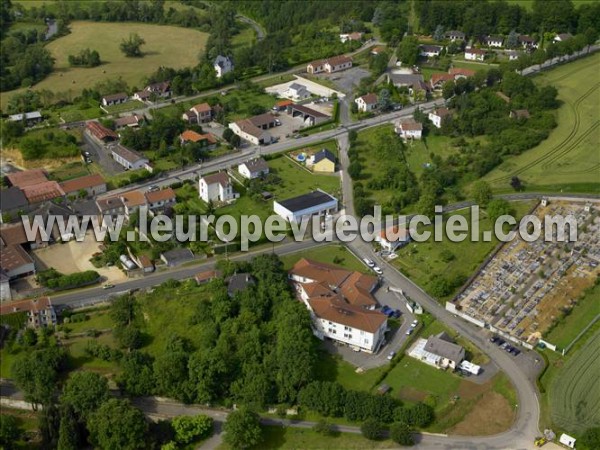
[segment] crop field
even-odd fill
[[[562,104],[557,111],[557,127],[551,131],[550,136],[538,146],[516,157],[511,157],[484,178],[498,190],[505,190],[509,188],[509,182],[512,176],[519,176],[529,190],[560,192],[600,192],[600,153],[597,149],[597,144],[600,137],[600,109],[598,101],[600,83],[597,78],[597,73],[600,62],[600,55],[593,55],[537,76],[535,80],[538,85],[554,85],[558,90],[558,97]]]
[[[70,25],[71,33],[48,44],[47,48],[56,60],[54,70],[49,76],[33,87],[34,90],[47,89],[56,92],[70,91],[75,95],[83,89],[93,87],[96,83],[121,77],[131,86],[141,87],[144,78],[153,72],[160,66],[179,68],[196,65],[199,53],[204,49],[208,34],[186,28],[135,23],[102,23],[75,21]],[[85,47],[99,51],[102,65],[92,68],[70,68],[68,61],[68,55],[80,53]],[[119,48],[120,42],[134,32],[139,34],[147,43],[141,47],[146,56],[140,58],[126,58]],[[3,108],[10,95],[23,89],[2,93],[2,102]]]
[[[580,432],[588,428],[600,425],[600,389],[598,389],[598,373],[600,373],[600,354],[598,350],[600,343],[600,331],[597,331],[584,345],[564,366],[553,381],[550,388],[549,397],[552,421],[557,425],[575,433]]]

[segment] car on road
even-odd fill
[[[380,267],[376,266],[375,266],[371,268],[373,269],[373,271],[379,275],[382,275],[383,273],[382,269]]]
[[[411,324],[411,328],[415,328],[418,324],[418,320],[415,319]]]
[[[275,119],[275,121],[274,121],[276,126],[280,126],[282,124],[280,120],[279,119]]]
[[[394,318],[400,318],[401,314],[402,314],[400,310],[396,309],[397,310],[394,310],[392,314]]]
[[[90,152],[86,151],[85,150],[83,154],[88,157],[90,156]]]
[[[388,360],[392,360],[396,354],[394,351],[392,351],[388,354],[387,358]]]
[[[115,287],[115,285],[113,284],[106,283],[108,284],[104,284],[102,288],[105,289],[110,289]]]
[[[375,265],[373,261],[368,258],[363,258],[363,261],[368,267],[373,268]]]

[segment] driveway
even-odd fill
[[[98,164],[103,168],[105,173],[109,175],[114,175],[124,171],[123,167],[118,164],[112,157],[110,152],[107,148],[100,144],[90,137],[84,131],[83,136],[83,140],[82,151],[86,151],[90,153],[90,157],[94,163]]]

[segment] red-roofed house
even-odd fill
[[[454,81],[454,76],[448,73],[435,73],[431,75],[430,83],[431,89],[435,90],[437,89],[441,89],[446,82],[449,81]]]
[[[102,143],[106,143],[112,141],[118,140],[118,135],[113,131],[105,127],[96,121],[91,121],[86,123],[86,130],[90,136],[91,136]]]
[[[195,143],[199,143],[209,149],[213,149],[217,143],[216,137],[210,133],[202,134],[196,132],[192,130],[185,130],[180,136],[180,141],[182,145],[190,142]]]
[[[355,102],[358,106],[358,110],[362,112],[366,112],[371,111],[377,108],[378,104],[378,99],[377,95],[373,93],[369,93],[360,97],[355,100]]]
[[[147,202],[147,206],[152,210],[160,209],[164,209],[173,205],[176,203],[176,194],[172,188],[168,187],[168,188],[160,190],[154,191],[150,191],[145,193],[145,197]]]
[[[476,72],[474,70],[462,68],[450,68],[448,72],[449,74],[453,76],[455,80],[461,78],[465,78],[472,77],[474,76]]]
[[[435,127],[441,128],[443,123],[446,118],[452,116],[452,111],[447,108],[437,108],[429,113],[428,117]]]
[[[411,118],[407,119],[400,119],[395,122],[395,132],[399,134],[404,140],[411,139],[422,139],[422,123],[418,122]]]
[[[24,300],[4,303],[0,306],[0,315],[6,315],[21,312],[27,312],[27,321],[26,325],[29,327],[37,328],[45,326],[54,326],[56,323],[56,314],[49,297],[40,297],[42,298]]]
[[[6,177],[10,185],[15,187],[22,188],[33,185],[41,183],[48,181],[47,175],[44,170],[40,169],[32,169],[23,171],[11,173],[7,173]]]
[[[29,204],[33,204],[42,202],[65,196],[65,194],[60,185],[55,181],[47,181],[22,188],[23,193],[28,200]]]
[[[60,183],[62,189],[66,195],[78,195],[81,190],[85,190],[89,196],[94,196],[107,192],[107,187],[104,178],[99,174],[92,174],[81,177]]]
[[[483,50],[475,48],[469,48],[465,50],[464,56],[465,60],[482,61],[484,61],[486,54],[487,53]]]
[[[191,109],[184,113],[183,112],[182,118],[189,123],[201,123],[210,122],[213,117],[213,108],[207,103],[202,103],[192,107]]]

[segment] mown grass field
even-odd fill
[[[538,85],[554,85],[558,90],[558,97],[562,104],[556,113],[558,126],[550,132],[550,137],[534,148],[518,156],[510,158],[483,178],[499,191],[510,189],[509,183],[512,176],[518,176],[525,184],[527,190],[534,191],[561,192],[600,192],[600,152],[598,152],[598,142],[600,138],[600,105],[598,101],[600,84],[597,75],[600,64],[600,55],[596,54],[546,72],[533,78]]]
[[[600,425],[600,389],[598,389],[598,373],[600,373],[600,354],[598,350],[600,343],[600,331],[597,331],[583,346],[578,352],[567,361],[553,381],[550,387],[549,397],[552,421],[564,429],[576,433],[581,432],[588,428]]]
[[[54,72],[32,88],[36,90],[47,89],[56,92],[70,92],[77,95],[82,89],[93,87],[96,83],[121,77],[131,86],[142,87],[143,79],[153,72],[160,66],[179,68],[197,65],[198,56],[205,46],[208,34],[187,28],[136,23],[103,23],[76,21],[70,25],[71,33],[48,44],[47,48],[56,60]],[[67,57],[86,48],[94,49],[99,52],[103,64],[94,68],[70,68]],[[147,43],[141,48],[145,55],[141,58],[126,58],[119,48],[120,42],[134,32],[139,34]],[[2,93],[2,107],[5,107],[7,99],[13,94],[23,90],[17,90]]]
[[[479,220],[479,240],[475,242],[468,237],[461,242],[451,242],[447,236],[440,242],[435,242],[432,237],[428,241],[418,243],[412,242],[397,251],[398,257],[391,262],[395,267],[417,284],[430,293],[434,277],[439,276],[449,280],[460,278],[466,279],[472,274],[499,242],[494,236],[490,242],[482,241],[483,231],[493,230],[493,225],[485,212],[481,209]],[[517,221],[532,208],[533,202],[512,202]],[[455,213],[462,215],[471,223],[470,210],[463,210]],[[446,300],[452,297],[460,286],[457,286],[450,294],[438,300]],[[427,229],[433,232],[432,226],[423,229]]]
[[[317,247],[307,250],[287,255],[281,257],[285,269],[291,269],[296,262],[302,258],[307,258],[324,263],[337,265],[349,270],[359,271],[365,273],[371,273],[365,264],[358,260],[359,259],[343,245],[335,244],[330,244]]]

